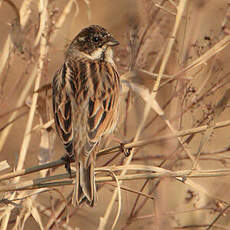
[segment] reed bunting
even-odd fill
[[[107,30],[97,25],[92,25],[82,30],[73,40],[67,49],[65,56],[65,62],[55,75],[53,79],[53,107],[56,130],[66,150],[66,167],[71,175],[70,162],[73,157],[76,163],[76,176],[73,197],[73,205],[79,205],[84,202],[93,207],[96,201],[96,189],[94,171],[96,153],[102,137],[107,135],[113,131],[116,125],[118,118],[118,113],[120,84],[119,75],[114,64],[112,47],[120,44]]]

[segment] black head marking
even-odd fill
[[[81,30],[80,32],[74,39],[70,45],[70,48],[76,48],[79,50],[88,54],[90,54],[98,48],[102,47],[103,45],[108,44],[108,46],[117,45],[119,44],[108,31],[104,28],[100,26],[96,25],[92,25],[88,27]]]

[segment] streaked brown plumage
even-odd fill
[[[69,46],[66,52],[65,62],[61,68],[55,75],[53,81],[53,106],[56,130],[66,150],[67,159],[74,157],[76,164],[76,176],[73,203],[79,205],[85,201],[91,206],[94,206],[96,199],[96,188],[94,174],[95,155],[99,144],[102,137],[112,132],[116,125],[118,117],[119,96],[120,86],[119,76],[112,58],[112,47],[119,44],[105,29],[97,25],[93,25],[82,30],[74,39]]]

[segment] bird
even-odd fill
[[[65,51],[65,58],[63,64],[53,77],[52,89],[53,111],[56,130],[59,137],[64,146],[66,152],[64,157],[66,170],[71,174],[70,164],[71,160],[75,161],[76,172],[75,183],[72,200],[73,206],[79,206],[84,203],[91,207],[95,206],[97,200],[95,178],[94,172],[96,156],[101,140],[113,132],[117,124],[119,113],[119,106],[121,86],[120,81],[120,77],[113,59],[113,47],[119,45],[119,42],[104,28],[98,25],[91,25],[81,30],[75,37]]]

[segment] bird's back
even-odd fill
[[[90,61],[83,59],[78,60],[72,60],[68,62],[69,71],[67,83],[67,90],[70,97],[74,116],[73,118],[74,132],[74,142],[76,154],[87,156],[101,139],[101,137],[112,132],[115,128],[118,117],[119,96],[120,90],[120,84],[119,77],[114,65],[112,63],[95,60]]]

